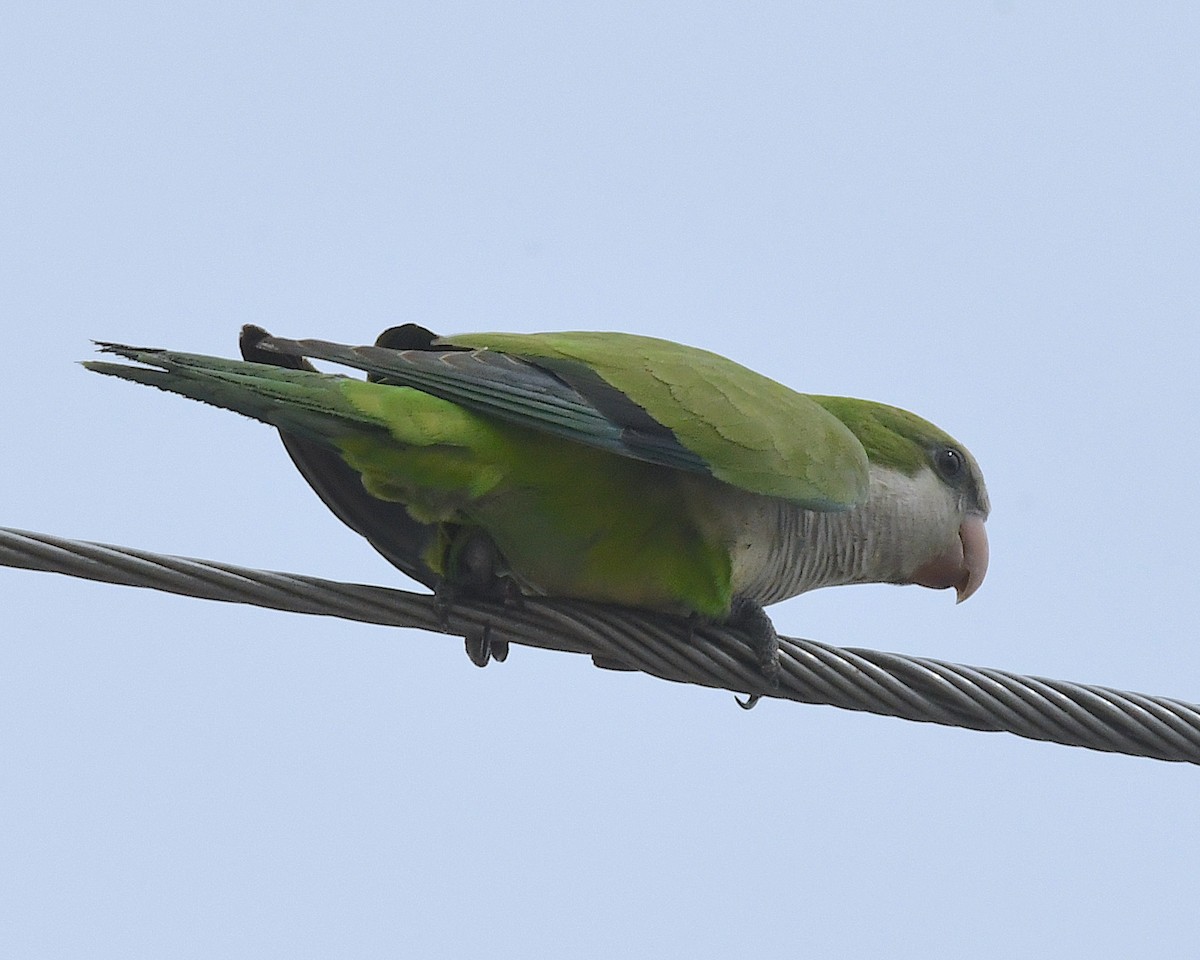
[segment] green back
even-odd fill
[[[672,430],[682,444],[705,460],[716,478],[751,492],[792,500],[812,509],[847,509],[864,499],[868,487],[868,461],[863,446],[840,420],[811,399],[717,354],[659,339],[623,333],[573,332],[548,334],[470,334],[443,338],[439,343],[491,349],[525,359],[550,361],[545,366],[560,373],[578,364],[644,409],[654,419]]]

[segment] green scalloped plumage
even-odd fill
[[[439,343],[490,349],[533,360],[546,360],[583,365],[673,431],[682,444],[705,459],[715,477],[740,488],[765,495],[784,498],[817,510],[847,509],[862,501],[867,491],[869,461],[862,445],[848,427],[814,400],[715,353],[650,337],[618,333],[573,332],[548,334],[471,334],[442,338]]]

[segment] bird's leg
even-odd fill
[[[444,593],[448,587],[451,600],[455,594],[477,597],[507,603],[515,586],[511,579],[501,574],[502,558],[490,537],[477,528],[457,527],[450,532],[444,565],[447,575],[441,586]],[[464,638],[467,655],[476,666],[485,667],[492,659],[502,663],[508,656],[508,641],[490,638],[490,627],[486,625],[478,634]]]
[[[779,685],[781,673],[779,657],[779,638],[771,620],[759,603],[746,598],[735,598],[724,624],[746,632],[752,650],[769,686],[773,688]],[[736,701],[744,709],[753,709],[761,695],[749,695],[746,701]]]
[[[440,630],[444,633],[449,632],[449,615],[450,609],[456,596],[456,591],[454,585],[443,577],[439,576],[433,587],[433,594],[437,610]]]

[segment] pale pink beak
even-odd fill
[[[972,596],[982,583],[987,571],[989,556],[988,543],[982,514],[970,513],[965,516],[960,526],[958,539],[946,551],[931,560],[916,571],[913,582],[920,585],[936,589],[953,587],[956,591],[958,603]]]

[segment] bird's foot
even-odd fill
[[[778,688],[782,672],[779,657],[779,638],[771,620],[761,605],[750,599],[738,598],[733,601],[730,612],[725,621],[726,625],[742,630],[747,635],[751,649],[769,687]],[[747,710],[752,709],[762,697],[758,694],[748,695],[745,701],[735,699],[739,706]]]
[[[509,641],[491,637],[491,624],[485,624],[477,631],[464,637],[465,648],[468,658],[478,667],[486,667],[491,661],[504,662],[507,658],[509,651]],[[450,632],[449,613],[454,600],[470,593],[458,589],[456,585],[440,580],[434,592],[442,632]]]
[[[436,593],[445,620],[451,603],[457,598],[477,598],[514,606],[519,604],[520,592],[515,582],[501,572],[503,561],[491,538],[478,529],[456,528],[447,547],[446,565],[448,574],[439,584]],[[509,645],[507,640],[494,639],[490,635],[490,626],[485,625],[479,633],[464,638],[467,655],[476,666],[485,667],[491,661],[503,662],[508,657]]]

